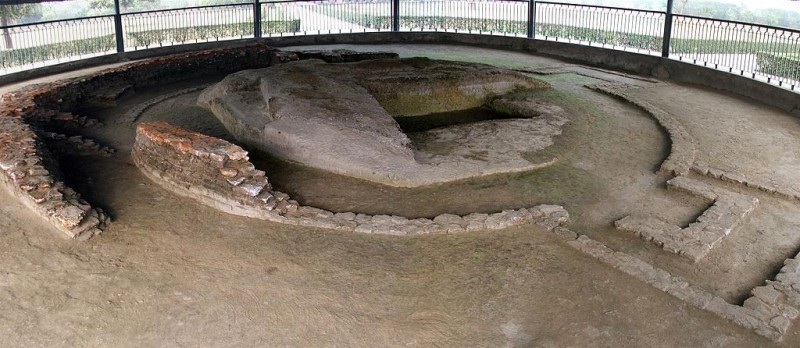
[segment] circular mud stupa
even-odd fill
[[[205,90],[199,97],[198,104],[212,111],[225,127],[238,141],[286,160],[328,171],[393,186],[416,187],[493,174],[528,171],[552,164],[555,159],[533,160],[528,155],[552,145],[554,137],[569,120],[563,108],[537,99],[532,92],[549,88],[549,84],[518,72],[481,64],[433,60],[425,58],[383,58],[347,63],[330,63],[317,59],[299,60],[262,69],[237,72]]]

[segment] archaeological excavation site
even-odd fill
[[[250,18],[249,37],[185,39],[145,44],[148,32],[126,28],[166,11],[120,12],[105,17],[115,30],[116,51],[32,63],[12,62],[18,52],[39,52],[22,44],[0,50],[0,259],[0,346],[165,347],[795,347],[800,345],[800,95],[798,61],[767,65],[759,50],[757,66],[741,68],[717,55],[704,60],[680,50],[682,17],[669,4],[658,36],[673,30],[650,46],[633,49],[546,35],[548,7],[559,6],[583,13],[633,10],[530,1],[487,1],[448,11],[479,12],[492,7],[524,6],[528,26],[463,30],[456,21],[439,23],[441,31],[411,26],[417,9],[404,0],[387,1],[252,3],[185,8],[177,16],[241,8]],[[350,18],[335,8],[375,9],[392,3],[390,17]],[[301,19],[285,28],[274,18],[275,8]],[[325,17],[346,31],[320,30]],[[2,26],[22,43],[21,25]],[[798,45],[800,33],[785,34]]]

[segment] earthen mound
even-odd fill
[[[423,58],[377,59],[351,63],[329,63],[315,59],[300,60],[263,69],[242,71],[231,75],[202,93],[197,103],[211,110],[239,141],[287,160],[337,173],[395,186],[414,187],[498,173],[527,171],[549,165],[553,161],[529,162],[522,155],[548,147],[568,120],[562,108],[554,105],[542,108],[542,102],[525,96],[526,92],[550,87],[545,83],[517,72],[480,64],[440,61]],[[491,120],[429,130],[412,136],[414,143],[399,127],[395,117],[419,117],[420,116],[486,107],[501,113],[514,113],[503,117],[515,119]],[[422,143],[426,139],[452,146],[441,146]]]

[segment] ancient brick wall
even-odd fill
[[[48,83],[28,86],[20,90],[3,95],[0,107],[0,182],[6,185],[15,196],[41,215],[70,238],[86,239],[100,232],[108,222],[108,218],[101,210],[93,208],[76,193],[62,182],[57,159],[51,154],[45,141],[46,135],[63,124],[86,125],[86,117],[78,114],[78,110],[90,106],[113,106],[117,98],[127,91],[166,82],[268,66],[284,59],[294,59],[293,55],[280,54],[262,43],[240,47],[217,49],[166,56],[136,62],[85,76]]]
[[[456,233],[479,230],[497,230],[516,225],[536,224],[550,230],[567,221],[568,216],[558,214],[563,208],[555,206],[541,206],[511,210],[490,214],[473,213],[462,217],[451,214],[442,214],[432,219],[411,219],[399,216],[357,214],[350,212],[336,213],[308,206],[301,206],[286,194],[272,189],[265,172],[257,169],[248,161],[247,153],[240,147],[223,140],[184,130],[163,122],[147,122],[138,124],[136,140],[132,154],[134,162],[146,176],[174,193],[194,199],[202,203],[228,213],[288,224],[373,234],[406,235]]]
[[[164,122],[146,122],[138,124],[136,132],[136,140],[132,153],[133,162],[150,177],[170,187],[177,186],[191,193],[192,197],[212,206],[219,207],[228,212],[251,209],[266,215],[281,215],[297,209],[296,203],[288,202],[285,194],[274,192],[264,172],[256,169],[248,160],[247,152],[240,147],[223,140],[184,130]]]

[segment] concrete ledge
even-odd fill
[[[273,37],[257,39],[247,39],[169,46],[110,55],[56,65],[3,76],[0,76],[0,85],[27,79],[115,62],[216,48],[236,47],[258,43],[264,43],[275,47],[305,45],[348,44],[404,44],[419,43],[442,44],[456,44],[530,52],[566,60],[577,63],[625,71],[643,75],[651,75],[656,71],[660,77],[666,77],[672,81],[700,85],[729,92],[765,103],[800,116],[800,93],[794,92],[760,81],[722,71],[663,57],[597,47],[560,42],[513,37],[457,33],[429,32],[376,32],[370,33],[332,34]]]
[[[695,84],[729,92],[765,103],[800,116],[800,93],[794,92],[766,83],[726,72],[663,57],[569,43],[513,37],[457,33],[427,32],[376,32],[370,33],[332,34],[272,37],[259,39],[247,39],[169,46],[110,55],[56,65],[3,76],[0,76],[0,85],[27,79],[115,62],[216,48],[236,47],[258,43],[264,43],[276,47],[302,45],[350,44],[405,44],[417,43],[470,45],[490,48],[523,51],[545,55],[578,63],[614,69],[648,76],[658,71],[660,77],[668,77],[671,81]]]

